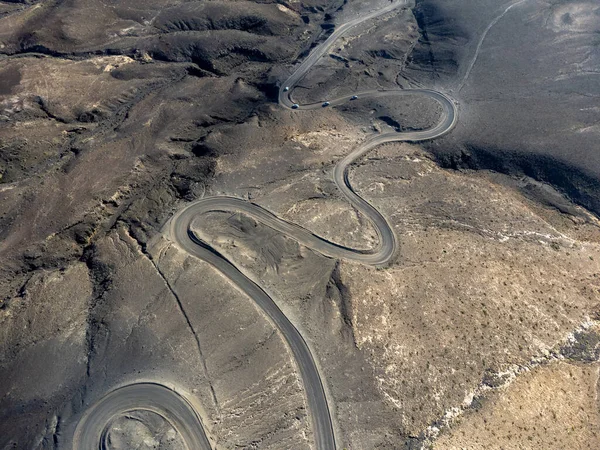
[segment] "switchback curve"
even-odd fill
[[[439,103],[442,108],[441,120],[429,130],[375,134],[338,162],[333,171],[333,179],[343,195],[359,211],[371,221],[378,236],[378,242],[374,248],[367,250],[360,250],[342,246],[320,237],[297,225],[283,220],[262,207],[239,198],[224,196],[207,197],[190,203],[174,215],[165,227],[165,234],[184,251],[212,265],[226,277],[241,291],[251,298],[279,330],[289,346],[299,370],[304,387],[316,445],[318,450],[336,450],[334,429],[325,391],[317,365],[308,345],[298,330],[285,315],[269,295],[230,261],[193,232],[192,223],[196,217],[211,211],[237,212],[247,215],[295,240],[303,245],[332,258],[339,258],[377,266],[385,264],[394,256],[397,244],[390,224],[377,210],[352,189],[348,176],[348,168],[352,163],[377,146],[388,142],[422,141],[436,138],[450,131],[457,122],[457,112],[453,101],[441,92],[427,89],[372,90],[353,94],[364,98],[376,98],[409,95],[423,95]],[[295,87],[322,55],[326,53],[337,39],[353,27],[363,22],[390,12],[406,4],[406,1],[397,1],[384,8],[351,21],[338,27],[325,42],[315,48],[282,85],[279,92],[279,102],[281,106],[298,111],[322,108],[322,103],[296,105],[291,96]],[[349,95],[327,101],[329,107],[340,105],[352,99]],[[195,427],[204,433],[199,419]],[[144,393],[138,390],[137,394],[144,399]]]

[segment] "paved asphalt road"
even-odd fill
[[[133,411],[149,411],[159,415],[178,431],[189,450],[211,450],[210,444],[205,433],[199,416],[189,401],[173,389],[157,383],[149,383],[144,382],[129,385],[115,389],[105,396],[84,414],[77,427],[73,441],[73,448],[79,450],[107,450],[111,448],[109,431],[114,420],[121,416]]]
[[[294,239],[303,245],[330,257],[356,261],[371,265],[383,265],[391,259],[396,249],[396,240],[390,225],[380,213],[353,190],[348,178],[348,167],[357,159],[375,147],[387,142],[420,141],[436,138],[448,132],[456,123],[456,109],[453,102],[441,92],[424,89],[368,91],[353,94],[363,99],[407,95],[423,95],[437,101],[443,108],[441,121],[431,129],[411,132],[375,134],[338,163],[333,170],[334,181],[348,201],[372,222],[379,238],[377,246],[369,250],[358,250],[341,246],[326,240],[295,224],[284,221],[262,207],[239,198],[223,196],[204,198],[191,203],[181,210],[169,221],[166,232],[169,238],[185,251],[209,263],[222,273],[241,291],[253,299],[283,335],[292,352],[303,382],[313,429],[316,448],[320,450],[336,450],[335,433],[321,376],[309,347],[303,337],[268,294],[252,278],[252,274],[245,274],[227,259],[193,233],[191,225],[196,217],[210,211],[239,212],[252,217],[256,220]],[[198,415],[189,409],[189,403],[174,391],[167,388],[161,391],[158,384],[133,384],[110,393],[90,409],[78,427],[75,442],[77,450],[98,448],[99,430],[104,429],[114,415],[126,409],[142,408],[157,411],[177,428],[187,440],[190,450],[210,448]],[[407,2],[401,1],[342,25],[324,42],[313,50],[282,86],[279,93],[279,102],[283,107],[292,108],[294,102],[291,96],[294,88],[310,69],[330,48],[337,39],[354,26],[403,6]],[[296,111],[323,108],[321,103],[298,105]],[[350,96],[328,100],[331,107],[350,101]]]

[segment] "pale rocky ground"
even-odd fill
[[[401,248],[394,263],[380,269],[329,260],[246,218],[217,212],[195,222],[198,232],[267,287],[285,311],[313,343],[335,404],[343,444],[350,448],[398,448],[404,442],[434,442],[439,430],[452,430],[452,418],[474,410],[490,380],[504,380],[505,374],[515,372],[517,381],[533,361],[544,360],[582,324],[595,323],[600,305],[600,231],[597,220],[583,209],[573,206],[570,215],[528,199],[517,189],[512,179],[494,174],[449,171],[442,169],[416,146],[408,144],[389,144],[373,151],[351,170],[351,184],[391,220]],[[331,179],[331,158],[352,147],[344,138],[361,136],[331,118],[321,132],[297,130],[291,139],[304,163],[290,157],[295,169],[287,179],[270,179],[268,170],[253,186],[251,199],[280,215],[338,243],[364,248],[373,244],[373,230],[339,198]],[[245,171],[277,148],[278,137],[270,137],[276,148],[266,145],[249,150],[249,158],[236,166],[218,165],[215,189],[245,177]],[[583,395],[571,401],[593,417],[598,406]],[[544,449],[542,428],[531,431]],[[521,401],[515,396],[512,403],[525,407],[528,401],[525,395]],[[558,376],[546,389],[551,390],[554,383],[566,383]],[[591,373],[588,366],[580,376]],[[557,422],[556,436],[562,435]]]
[[[509,387],[491,395],[487,403],[478,411],[467,416],[448,434],[443,436],[435,443],[434,448],[443,450],[482,449],[529,449],[533,448],[548,449],[591,449],[600,447],[600,415],[597,395],[600,367],[598,363],[586,365],[557,362],[550,365],[537,368],[522,375]]]
[[[417,433],[448,409],[466,402],[486,371],[503,372],[513,365],[521,365],[553,347],[593,314],[599,306],[599,256],[598,231],[595,219],[580,225],[573,221],[572,230],[558,230],[541,217],[514,191],[488,182],[484,177],[460,175],[441,170],[419,152],[413,153],[406,145],[404,155],[398,145],[375,151],[373,156],[386,156],[385,162],[367,162],[355,170],[352,179],[357,190],[364,193],[384,214],[395,222],[401,248],[397,262],[383,271],[343,264],[342,276],[352,299],[357,344],[370,355],[382,394],[401,413],[402,423],[413,433]],[[579,240],[578,227],[596,229],[594,240]],[[394,173],[394,181],[382,179],[382,173]]]
[[[185,445],[175,428],[170,425],[165,419],[154,413],[149,411],[135,411],[121,415],[113,420],[107,432],[107,438],[110,444],[110,449],[121,450],[148,450],[152,449],[165,450],[173,450],[184,449]]]

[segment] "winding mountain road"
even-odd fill
[[[257,284],[241,272],[234,264],[192,232],[192,223],[196,217],[211,211],[235,212],[247,215],[308,247],[329,257],[350,260],[370,265],[383,265],[393,257],[397,246],[396,240],[390,224],[377,210],[353,190],[348,177],[348,168],[352,163],[375,147],[385,143],[405,141],[421,141],[436,138],[450,131],[456,123],[457,118],[455,104],[442,93],[432,90],[422,89],[398,90],[355,92],[361,98],[376,98],[409,95],[420,95],[428,97],[439,103],[442,108],[441,121],[428,130],[405,132],[393,132],[373,135],[339,162],[333,170],[333,179],[342,193],[355,208],[371,221],[378,235],[378,244],[370,250],[358,250],[342,246],[320,237],[297,225],[283,220],[260,206],[238,198],[223,196],[207,197],[191,203],[174,215],[167,225],[165,231],[168,237],[186,252],[212,265],[231,281],[237,288],[251,298],[281,332],[293,354],[304,386],[316,447],[320,450],[336,450],[334,429],[325,391],[319,371],[309,347],[299,331],[284,314],[273,299]],[[147,383],[129,385],[125,402],[114,391],[98,403],[87,413],[79,427],[75,448],[82,449],[94,448],[84,443],[93,442],[88,437],[88,429],[97,440],[98,433],[116,412],[137,402],[143,405],[156,391],[156,386]],[[294,103],[291,96],[295,87],[317,61],[329,50],[336,40],[354,26],[392,11],[407,2],[401,1],[342,25],[324,42],[317,46],[281,87],[279,94],[279,102],[283,107],[291,109]],[[169,418],[171,424],[185,436],[189,436],[188,447],[192,450],[210,448],[199,419],[195,423],[191,413],[181,406],[182,397],[171,389],[170,394],[160,390],[160,400],[164,402],[162,415]],[[349,96],[329,100],[329,107],[343,104],[351,100]],[[312,104],[300,105],[293,110],[304,110],[322,108],[321,102]],[[183,417],[171,419],[165,410],[178,414],[181,410]]]
[[[115,420],[126,415],[130,412],[139,411],[151,412],[160,416],[179,433],[189,450],[210,450],[211,446],[202,426],[200,418],[192,404],[182,395],[173,389],[157,383],[144,382],[128,385],[115,389],[105,396],[84,414],[77,427],[73,441],[73,450],[91,450],[95,449],[106,450],[111,449],[110,436],[110,431]]]

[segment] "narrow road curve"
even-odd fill
[[[175,390],[158,383],[144,382],[124,386],[113,390],[86,412],[79,422],[73,440],[73,450],[91,450],[96,449],[107,450],[111,449],[110,430],[115,420],[135,411],[146,411],[154,413],[161,417],[178,432],[188,450],[210,450],[211,446],[205,433],[200,418],[192,404],[183,396]]]
[[[373,135],[339,162],[333,170],[333,179],[342,193],[355,208],[371,221],[378,236],[378,243],[373,249],[363,250],[348,248],[322,238],[295,224],[283,220],[262,207],[239,198],[223,196],[207,197],[191,203],[174,215],[165,227],[165,234],[183,250],[215,267],[241,291],[251,298],[279,330],[286,341],[294,357],[303,383],[316,446],[320,450],[336,450],[334,429],[321,376],[309,347],[300,333],[266,292],[219,252],[193,233],[192,226],[195,218],[208,212],[233,212],[245,214],[308,247],[329,257],[355,261],[370,265],[383,265],[390,261],[398,247],[391,226],[379,212],[353,190],[348,177],[348,169],[351,164],[376,146],[389,142],[420,141],[436,138],[450,131],[456,123],[457,118],[455,104],[441,92],[424,89],[398,90],[367,91],[353,94],[363,98],[376,98],[409,95],[423,95],[436,101],[442,106],[442,116],[440,122],[428,130],[405,132],[393,132]],[[312,67],[331,47],[337,39],[356,25],[387,13],[406,4],[406,1],[397,1],[384,8],[342,25],[325,41],[313,50],[281,87],[279,94],[279,103],[287,109],[304,110],[323,108],[321,103],[296,105],[291,96],[294,88]],[[84,423],[106,420],[110,415],[103,411],[112,405],[105,397],[92,408],[99,411],[93,416],[89,413]],[[147,384],[134,384],[129,386],[142,402],[152,395]],[[190,430],[185,431],[195,439],[189,448],[210,448],[206,438],[204,446],[195,444],[201,439]],[[336,106],[351,101],[349,96],[329,100],[329,106]],[[191,424],[186,415],[179,425],[196,427],[204,435],[201,423]],[[163,398],[170,411],[169,400]],[[75,448],[87,449],[92,447],[83,446]],[[135,399],[131,397],[131,403],[135,405]]]

